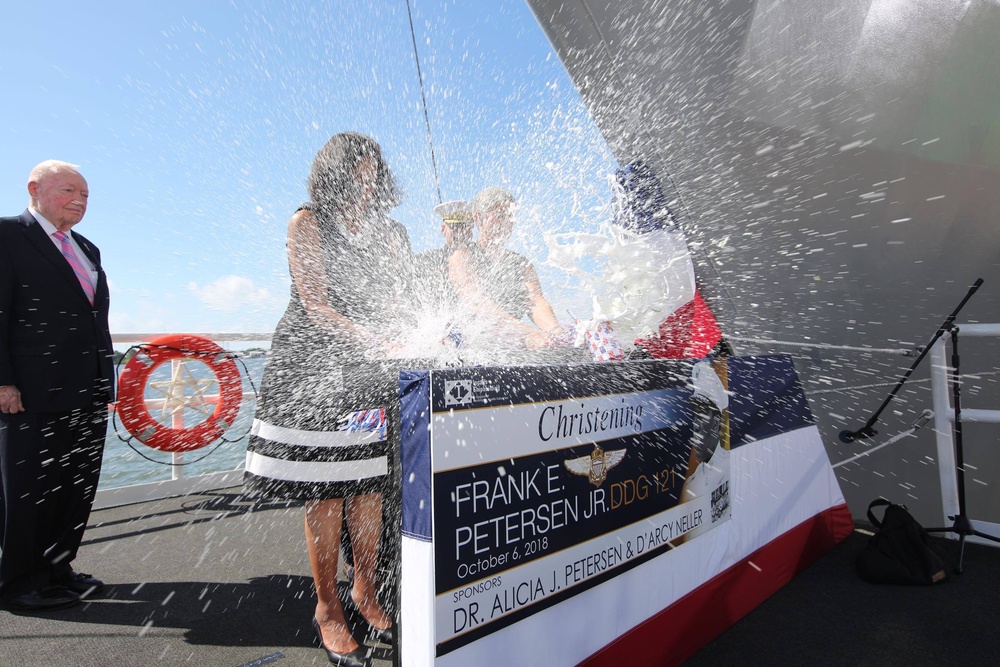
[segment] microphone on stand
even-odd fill
[[[840,432],[839,437],[840,440],[845,443],[850,443],[856,440],[871,438],[879,433],[869,425],[865,425],[860,429],[856,431],[844,430]]]

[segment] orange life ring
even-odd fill
[[[118,382],[118,400],[116,410],[125,428],[138,440],[149,447],[168,452],[182,452],[198,449],[219,438],[234,423],[242,401],[242,383],[238,367],[229,354],[214,342],[200,336],[177,334],[160,337],[141,346],[121,371]],[[216,403],[214,410],[201,422],[188,428],[172,428],[157,421],[150,413],[145,400],[146,385],[154,369],[166,362],[181,358],[201,361],[215,374],[219,387],[218,397],[205,397],[204,404]]]

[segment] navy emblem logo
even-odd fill
[[[564,465],[571,473],[588,477],[589,481],[596,487],[600,487],[607,477],[608,472],[623,460],[627,450],[624,448],[605,452],[602,448],[595,443],[593,452],[588,456],[581,457],[564,461]]]

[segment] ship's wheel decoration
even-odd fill
[[[147,386],[163,397],[163,403],[160,412],[161,421],[174,416],[186,410],[192,410],[201,414],[207,418],[214,412],[214,401],[205,393],[217,383],[216,378],[197,378],[192,374],[188,363],[181,363],[174,366],[172,370],[172,378],[168,381],[149,381]]]

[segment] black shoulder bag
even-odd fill
[[[873,583],[929,585],[944,580],[947,576],[944,561],[936,550],[928,533],[910,514],[905,506],[894,504],[880,497],[870,503],[867,515],[876,530],[858,556],[856,563],[858,572],[862,579]],[[882,521],[875,518],[873,508],[885,506]]]

